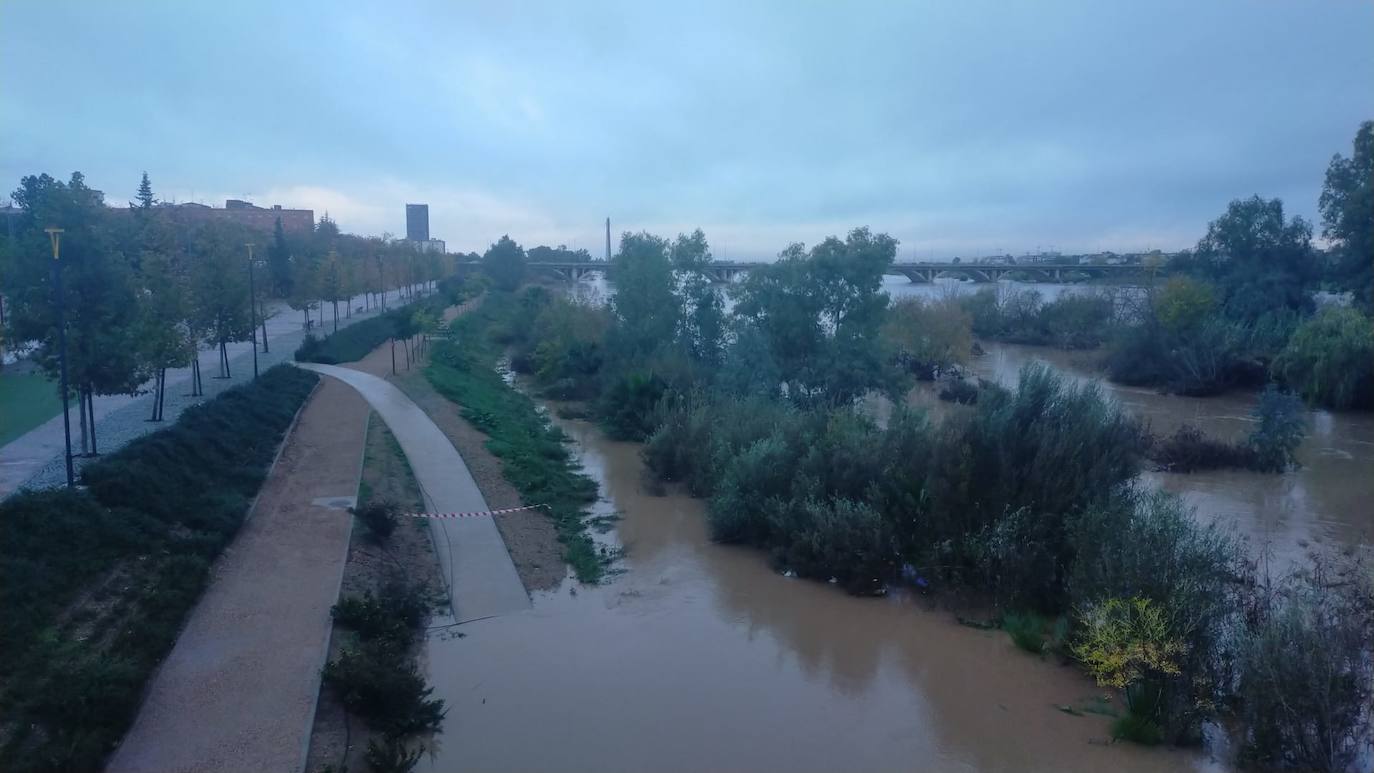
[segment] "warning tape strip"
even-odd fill
[[[546,504],[535,505],[500,509],[485,511],[448,513],[399,513],[398,515],[417,518],[442,519],[481,517],[536,509],[547,508]]]

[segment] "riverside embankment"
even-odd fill
[[[464,638],[430,638],[430,680],[451,710],[434,756],[421,761],[422,770],[783,770],[1089,771],[1224,770],[1196,753],[1109,743],[1108,719],[1099,715],[1072,716],[1055,706],[1093,708],[1103,692],[1075,669],[1017,651],[1003,632],[965,628],[918,597],[855,598],[830,585],[785,577],[772,570],[760,552],[710,542],[703,502],[673,493],[658,497],[646,492],[638,444],[612,441],[588,422],[555,420],[573,439],[579,460],[601,489],[596,514],[620,514],[614,537],[627,549],[618,574],[596,588],[569,581],[557,591],[534,594],[531,611],[463,625]]]

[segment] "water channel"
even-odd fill
[[[851,597],[829,585],[784,577],[772,570],[762,552],[710,543],[702,502],[679,495],[653,496],[645,491],[637,445],[608,440],[588,422],[560,420],[587,472],[601,487],[599,514],[621,514],[613,537],[627,550],[618,575],[590,589],[569,579],[558,591],[536,594],[531,611],[463,625],[463,637],[430,640],[429,677],[450,707],[443,734],[420,770],[727,770],[1100,771],[1227,770],[1204,751],[1155,749],[1108,743],[1108,718],[1061,713],[1059,705],[1083,706],[1103,693],[1076,669],[1024,654],[1003,633],[962,627],[924,599],[896,593],[880,600]],[[1313,412],[1301,470],[1277,476],[1236,473],[1149,476],[1149,481],[1184,495],[1204,518],[1219,519],[1281,556],[1296,557],[1309,545],[1369,545],[1372,531],[1367,505],[1374,495],[1374,416]],[[1164,432],[1187,420],[1217,434],[1244,434],[1252,395],[1191,399],[1107,387],[1116,398]],[[1092,375],[1079,355],[1038,348],[990,345],[974,367],[986,377],[1013,383],[1022,363],[1040,359],[1084,380]],[[890,292],[945,292],[943,288],[908,286]]]

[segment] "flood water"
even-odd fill
[[[682,496],[651,496],[643,491],[638,445],[609,441],[591,424],[559,420],[575,441],[586,470],[602,487],[601,511],[622,513],[615,537],[627,548],[621,574],[592,589],[569,581],[557,592],[536,594],[529,612],[465,624],[462,639],[430,640],[430,678],[450,708],[435,756],[422,761],[420,769],[635,771],[721,770],[834,771],[1103,771],[1223,770],[1199,753],[1108,744],[1108,720],[1098,715],[1073,716],[1054,709],[1056,705],[1084,706],[1103,693],[1075,669],[1017,651],[1004,633],[964,627],[916,598],[856,599],[829,585],[779,576],[759,551],[713,544],[708,540],[703,502]]]
[[[1247,538],[1254,554],[1270,553],[1278,568],[1303,559],[1311,548],[1368,548],[1374,544],[1374,423],[1374,414],[1312,410],[1307,413],[1308,436],[1297,454],[1302,467],[1280,475],[1233,470],[1192,473],[1146,473],[1147,482],[1179,494],[1195,507],[1198,518],[1218,521]],[[1146,420],[1157,434],[1168,434],[1187,422],[1214,436],[1230,440],[1242,440],[1255,426],[1250,414],[1257,400],[1256,393],[1240,392],[1215,397],[1199,398],[1163,395],[1153,390],[1115,385],[1102,380],[1103,388],[1128,410]],[[984,343],[987,354],[973,361],[975,373],[1014,386],[1020,368],[1031,361],[1041,361],[1083,381],[1095,377],[1094,354],[1066,352],[1049,348]]]
[[[620,574],[591,589],[570,579],[556,592],[535,594],[531,611],[462,625],[463,638],[430,639],[429,678],[450,708],[442,737],[419,769],[632,771],[723,770],[832,771],[1102,771],[1227,770],[1205,753],[1108,744],[1108,718],[1061,713],[1055,705],[1084,706],[1104,692],[1075,669],[1017,651],[1004,633],[963,627],[922,599],[899,595],[878,599],[851,598],[830,585],[779,576],[761,551],[711,544],[702,502],[683,496],[646,494],[637,445],[610,441],[587,422],[556,420],[572,437],[584,468],[601,486],[600,512],[623,516],[611,537],[626,548]],[[1280,556],[1295,559],[1310,545],[1367,545],[1374,541],[1368,504],[1374,497],[1374,416],[1312,412],[1300,470],[1277,476],[1237,472],[1147,476],[1150,482],[1180,493],[1198,508],[1199,518],[1217,519]],[[1252,394],[1198,400],[1106,386],[1115,397],[1164,433],[1186,420],[1224,437],[1248,433]],[[1011,384],[1024,363],[1040,359],[1082,380],[1093,376],[1084,355],[1046,349],[992,344],[974,366],[983,376]],[[949,292],[945,287],[891,285],[892,295]],[[1037,285],[1042,292],[1068,289]]]

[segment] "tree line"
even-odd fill
[[[959,300],[890,302],[880,282],[896,256],[896,239],[862,227],[812,246],[794,244],[731,288],[733,309],[695,268],[712,258],[701,231],[670,238],[626,232],[612,261],[617,290],[605,305],[579,302],[534,285],[512,293],[505,261],[489,261],[491,291],[479,313],[465,318],[466,335],[483,335],[509,349],[512,366],[549,397],[576,401],[613,437],[644,442],[642,457],[656,480],[705,498],[713,538],[762,548],[779,570],[836,584],[855,594],[882,594],[895,587],[980,601],[999,611],[986,625],[1006,627],[1020,647],[1077,664],[1101,684],[1122,689],[1113,734],[1144,743],[1196,743],[1208,723],[1232,719],[1246,760],[1340,770],[1362,749],[1370,706],[1374,592],[1367,569],[1348,557],[1324,555],[1288,574],[1274,575],[1225,529],[1194,515],[1178,497],[1145,489],[1137,480],[1152,446],[1145,428],[1094,385],[1078,387],[1042,366],[1026,369],[1013,389],[982,383],[968,406],[954,406],[938,421],[901,400],[915,380],[958,365],[971,349],[971,315]],[[1259,430],[1247,449],[1266,466],[1287,466],[1294,446],[1292,403],[1273,392],[1262,401]],[[893,396],[891,414],[880,420],[863,399],[877,392]],[[514,254],[519,245],[505,238],[486,257]]]
[[[203,393],[198,350],[212,347],[221,353],[216,377],[231,377],[227,344],[251,340],[267,351],[266,321],[273,313],[267,301],[279,298],[301,313],[306,327],[325,326],[325,309],[331,310],[334,328],[355,311],[349,300],[363,295],[363,309],[386,304],[385,291],[399,289],[404,296],[415,296],[430,282],[452,271],[442,255],[419,253],[391,237],[372,238],[343,233],[327,215],[307,234],[287,234],[278,219],[271,235],[224,221],[190,223],[178,216],[178,208],[158,202],[146,172],[128,209],[107,206],[102,192],[89,187],[79,171],[64,182],[44,174],[23,177],[11,197],[18,211],[0,242],[0,281],[5,309],[2,343],[13,349],[31,347],[33,360],[54,377],[58,368],[57,313],[48,227],[62,227],[59,267],[64,290],[69,384],[78,400],[83,453],[97,451],[92,409],[94,395],[134,394],[151,380],[155,399],[150,419],[161,420],[167,369],[190,366],[192,394]],[[254,281],[250,282],[248,247],[254,243]]]

